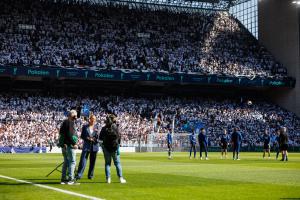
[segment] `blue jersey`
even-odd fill
[[[280,145],[280,137],[278,136],[276,136],[276,141],[277,145]]]
[[[264,144],[266,145],[270,145],[271,139],[271,137],[270,136],[265,134],[263,138]]]
[[[227,134],[225,135],[224,133],[221,137],[221,143],[224,144],[228,144],[229,140],[229,138]]]
[[[199,144],[201,145],[205,145],[206,147],[208,143],[208,139],[206,135],[201,133],[199,133],[198,138]]]
[[[190,136],[189,134],[189,139],[191,144],[195,145],[196,143],[196,135],[195,134],[191,134]]]
[[[172,137],[171,133],[168,133],[167,136],[167,142],[168,144],[172,144]]]
[[[231,136],[231,141],[235,144],[240,144],[242,141],[242,136],[240,132],[233,132]]]

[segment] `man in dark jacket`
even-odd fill
[[[116,168],[117,174],[119,178],[120,183],[126,183],[126,181],[123,177],[122,173],[122,169],[120,161],[120,157],[119,148],[121,140],[121,138],[116,121],[116,116],[111,114],[112,115],[108,115],[105,122],[105,126],[102,128],[100,133],[99,140],[103,141],[102,147],[105,161],[105,166],[106,182],[110,184],[111,182],[111,173],[110,175],[111,160],[113,159],[114,164]]]
[[[71,185],[76,184],[74,176],[74,174],[76,163],[76,154],[75,149],[77,149],[78,136],[77,135],[75,129],[75,121],[77,117],[77,113],[75,110],[71,110],[68,115],[68,119],[64,120],[60,128],[59,135],[59,142],[58,147],[59,145],[62,149],[62,154],[64,158],[64,162],[62,168],[61,184],[67,184]]]
[[[233,160],[240,160],[239,156],[240,148],[242,141],[242,136],[237,127],[235,127],[231,136],[231,139],[233,151]]]
[[[286,127],[282,127],[280,131],[279,139],[280,143],[280,150],[282,153],[282,157],[281,161],[288,161],[288,151],[287,153],[288,147],[288,138],[287,129]]]
[[[276,135],[274,143],[274,148],[276,152],[276,161],[278,159],[280,152],[280,131],[281,133],[280,129],[277,129],[276,131]]]
[[[83,126],[81,136],[82,141],[83,139],[83,146],[80,161],[76,178],[77,180],[81,178],[84,172],[86,165],[87,160],[90,155],[90,163],[88,173],[88,179],[92,179],[93,178],[95,165],[98,149],[99,151],[99,145],[97,139],[97,133],[94,128],[95,122],[96,122],[96,118],[94,115],[90,115],[89,119],[89,123]]]
[[[202,154],[204,150],[205,153],[205,159],[208,160],[208,139],[206,135],[206,130],[203,128],[201,128],[201,130],[198,136],[198,140],[200,147],[200,158],[202,161]]]

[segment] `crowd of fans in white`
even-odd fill
[[[223,133],[223,129],[226,128],[231,132],[233,126],[238,126],[243,136],[243,145],[260,145],[264,129],[268,128],[273,136],[277,128],[281,126],[286,126],[288,130],[291,145],[300,145],[300,119],[290,112],[288,112],[274,105],[263,102],[255,102],[251,105],[237,101],[231,100],[197,99],[181,99],[173,98],[161,99],[127,98],[116,96],[107,97],[87,98],[82,99],[73,97],[66,98],[19,95],[14,94],[12,95],[0,95],[0,146],[30,147],[55,145],[57,143],[59,128],[62,122],[66,118],[65,112],[79,105],[89,105],[90,111],[94,113],[97,118],[97,123],[96,127],[99,132],[104,123],[105,118],[108,113],[115,113],[118,118],[118,122],[122,138],[122,146],[138,146],[139,142],[143,145],[149,143],[149,135],[154,133],[154,143],[159,146],[166,144],[166,134],[174,118],[175,126],[175,146],[183,145],[183,141],[188,139],[187,132],[182,127],[187,123],[193,121],[200,121],[206,128],[211,146],[217,146],[219,141],[219,136]],[[79,136],[80,134],[82,125],[87,122],[81,117],[76,121],[76,126]]]
[[[147,9],[132,9],[128,7],[95,5],[56,2],[33,0],[0,0],[0,65],[27,66],[35,66],[39,67],[50,66],[86,68],[95,70],[100,69],[123,69],[170,72],[213,74],[233,76],[262,77],[286,77],[286,69],[274,59],[238,21],[225,12],[211,12],[205,11],[197,13],[177,13],[165,11],[151,11]]]

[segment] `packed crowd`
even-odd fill
[[[151,71],[214,74],[231,76],[264,77],[286,77],[286,69],[274,59],[240,23],[226,12],[211,12],[205,11],[197,13],[174,13],[166,11],[152,11],[145,9],[134,9],[124,6],[77,4],[35,0],[1,0],[0,5],[0,65],[39,66],[52,66],[86,68],[94,70],[103,69],[126,69],[144,71]]]
[[[224,128],[228,129],[230,134],[234,126],[238,126],[242,132],[243,138],[243,145],[260,145],[262,136],[267,127],[273,136],[277,128],[281,126],[287,126],[291,145],[300,145],[300,119],[293,114],[282,109],[274,105],[263,102],[254,102],[251,106],[250,104],[231,100],[199,99],[183,99],[171,98],[165,99],[127,98],[116,96],[107,97],[87,98],[70,97],[66,98],[33,96],[23,95],[0,95],[0,146],[20,146],[25,147],[46,146],[57,143],[58,135],[58,131],[62,121],[66,118],[66,111],[76,107],[80,106],[88,105],[90,112],[93,112],[97,119],[96,129],[99,131],[104,124],[105,118],[108,113],[114,113],[118,118],[118,122],[122,138],[122,146],[138,146],[138,144],[149,144],[150,134],[153,139],[153,143],[159,146],[165,144],[166,140],[166,133],[174,126],[175,140],[175,144],[182,144],[182,140],[187,138],[188,131],[182,127],[192,121],[198,121],[202,123],[207,130],[209,141],[211,146],[217,146],[221,135]],[[87,122],[81,116],[76,122],[76,126],[79,136],[80,134],[82,125]]]

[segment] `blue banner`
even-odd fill
[[[194,128],[194,130],[199,132],[197,134],[199,133],[200,129],[205,127],[206,126],[202,123],[204,122],[198,121],[190,121],[188,122],[181,127],[181,129],[188,132],[192,132]]]
[[[90,109],[89,105],[85,104],[82,109],[81,114],[81,115],[85,117],[89,117],[90,113]]]
[[[41,153],[46,153],[46,147],[1,147],[0,145],[0,153],[38,153],[43,152]]]
[[[202,85],[206,84],[219,85],[244,86],[251,87],[295,87],[295,80],[289,77],[281,79],[261,78],[254,78],[250,79],[246,77],[232,77],[212,75],[188,74],[178,73],[166,74],[168,73],[150,72],[143,72],[115,70],[99,70],[97,71],[81,69],[69,69],[54,67],[14,67],[0,66],[0,76],[15,76],[42,77],[61,79],[59,78],[74,79],[104,80],[119,81],[148,81],[163,82],[181,84],[195,84]]]

